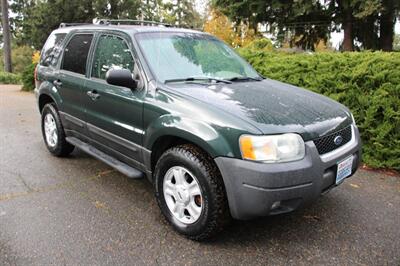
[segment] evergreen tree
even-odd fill
[[[213,0],[213,5],[234,21],[238,22],[245,21],[257,28],[258,23],[266,24],[269,31],[276,34],[281,42],[285,39],[289,39],[291,45],[313,50],[316,44],[321,40],[326,40],[331,31],[335,31],[344,30],[343,50],[352,51],[354,48],[354,39],[362,44],[362,48],[367,49],[381,49],[389,51],[392,50],[392,46],[395,20],[399,15],[399,9],[400,1],[396,0],[327,0],[323,1],[317,0],[246,0],[242,1],[222,0]]]
[[[199,13],[195,9],[193,1],[187,0],[174,0],[163,4],[164,13],[163,17],[164,17],[165,22],[179,26],[193,28],[201,28],[204,22],[203,19]]]

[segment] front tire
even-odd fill
[[[61,121],[59,114],[54,104],[55,103],[49,103],[44,106],[42,111],[41,120],[41,126],[43,138],[47,148],[52,154],[59,157],[63,157],[68,155],[74,150],[74,146],[67,142],[65,138],[65,133]]]
[[[168,150],[162,155],[158,161],[154,172],[155,176],[156,197],[160,208],[163,214],[175,230],[189,238],[195,240],[203,240],[211,237],[221,230],[226,223],[230,220],[228,205],[222,178],[217,167],[211,158],[201,150],[195,146],[186,144],[174,147]]]

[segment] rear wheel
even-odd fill
[[[156,165],[155,174],[156,197],[161,210],[166,218],[178,232],[193,240],[201,240],[209,238],[218,232],[230,220],[229,211],[222,178],[215,164],[209,156],[193,145],[181,145],[167,150],[160,158]]]
[[[56,156],[60,157],[69,155],[74,149],[74,146],[67,142],[65,138],[65,134],[58,111],[53,103],[50,103],[45,105],[42,111],[41,125],[43,138],[47,148],[50,152]]]

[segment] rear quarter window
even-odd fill
[[[59,56],[61,52],[61,46],[66,36],[66,33],[52,33],[48,38],[41,52],[40,65],[45,66],[55,66],[58,60]]]
[[[76,34],[71,38],[69,42],[65,48],[64,53],[62,64],[62,69],[84,75],[86,71],[86,66],[88,54],[91,44],[93,38],[93,34]]]

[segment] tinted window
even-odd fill
[[[62,69],[74,72],[76,73],[85,74],[88,52],[90,47],[93,36],[92,34],[78,34],[74,36],[69,42],[65,49],[64,54]]]
[[[118,37],[110,35],[102,35],[99,39],[96,49],[93,61],[92,73],[92,77],[96,77],[101,79],[105,79],[106,72],[112,68],[124,68],[129,69],[132,73],[134,66],[134,61],[129,48],[126,42],[122,39]]]
[[[40,61],[40,64],[44,66],[49,66],[49,65],[53,66],[56,64],[61,51],[61,45],[66,35],[65,33],[59,33],[57,34],[51,34],[45,44],[42,50]]]

